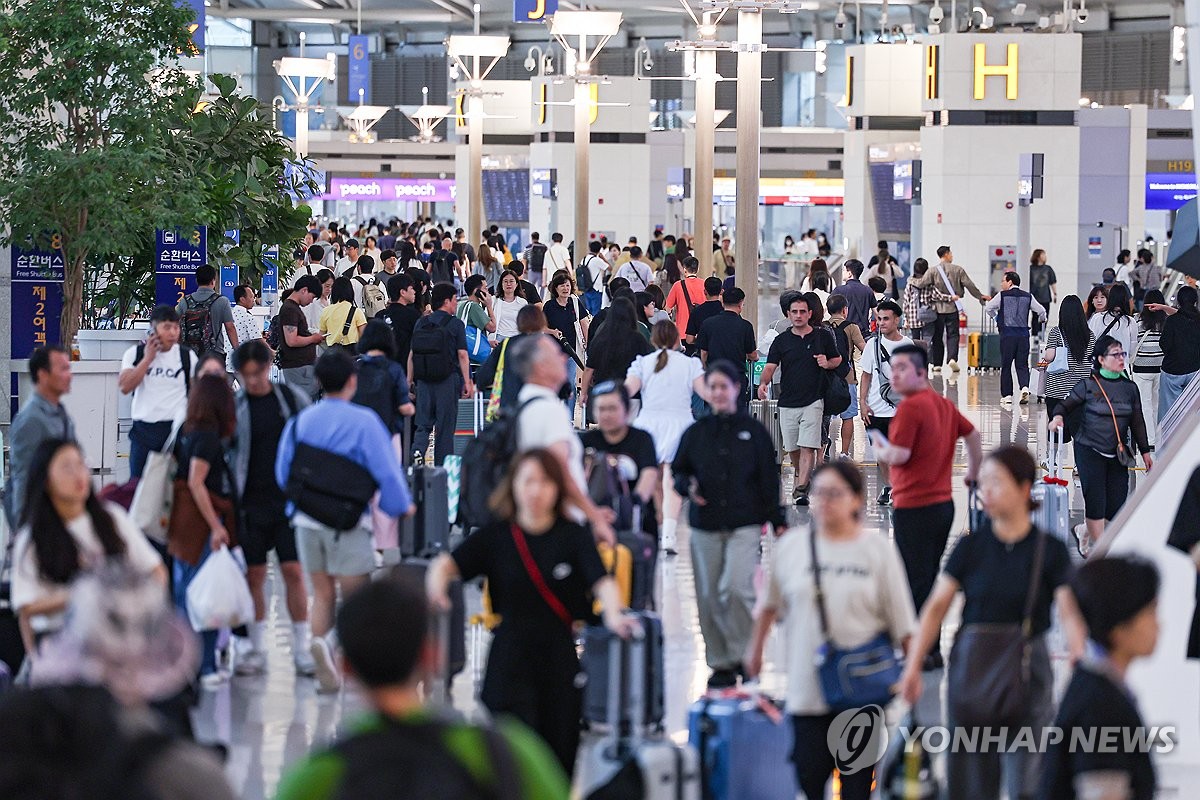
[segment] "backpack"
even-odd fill
[[[436,323],[425,318],[420,319],[414,329],[411,342],[411,351],[413,367],[413,379],[439,382],[448,378],[454,373],[458,365],[456,336],[450,325],[453,316]]]
[[[332,750],[342,761],[341,777],[332,796],[338,800],[403,800],[410,798],[446,797],[458,800],[517,800],[522,796],[521,783],[511,745],[503,735],[490,728],[479,728],[490,769],[490,780],[482,780],[445,747],[445,734],[452,724],[439,720],[424,722],[400,722],[385,718],[380,729],[352,736],[335,745]]]
[[[213,328],[211,310],[216,301],[223,296],[215,294],[202,303],[195,301],[193,294],[184,297],[185,310],[180,319],[180,343],[200,354],[217,349],[217,333]]]
[[[396,384],[390,370],[392,362],[388,359],[381,359],[361,357],[358,360],[358,380],[357,391],[352,399],[353,403],[369,408],[376,412],[389,432],[397,432],[396,417],[400,399],[396,397]]]
[[[180,347],[180,354],[182,369],[185,385],[185,392],[190,394],[191,368],[191,351],[186,347]],[[145,348],[145,344],[139,344],[136,348],[134,361],[135,365],[141,362],[144,356]]]
[[[280,315],[276,314],[271,319],[265,337],[265,341],[275,354],[275,361],[278,362],[281,348],[284,343],[282,328],[280,321]]]
[[[533,271],[543,271],[546,254],[548,250],[547,246],[539,242],[535,242],[530,244],[529,268]]]
[[[503,478],[517,452],[518,422],[521,412],[531,403],[543,398],[539,396],[529,399],[510,409],[499,408],[493,421],[486,425],[475,438],[468,442],[462,455],[460,499],[458,521],[466,527],[482,527],[496,520],[488,504],[488,500]]]
[[[366,316],[370,319],[374,317],[387,306],[387,298],[377,282],[360,275],[354,278],[362,287],[362,303]]]
[[[576,269],[576,284],[581,292],[589,292],[594,290],[594,277],[591,272],[589,265],[592,256],[588,255],[580,264]]]
[[[455,257],[452,251],[442,250],[438,250],[431,256],[430,265],[430,276],[433,283],[448,282],[453,282],[454,276],[454,271],[451,265],[451,259]]]

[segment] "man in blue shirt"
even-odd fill
[[[846,321],[858,326],[861,331],[865,332],[870,330],[870,311],[876,304],[874,292],[860,281],[864,268],[862,262],[856,259],[850,259],[845,263],[846,281],[830,294],[844,296],[847,301]]]
[[[351,403],[357,389],[356,365],[349,356],[335,350],[322,355],[315,367],[316,377],[325,394],[325,399],[288,420],[281,437],[275,464],[275,479],[282,488],[287,486],[298,442],[349,459],[368,471],[378,486],[379,509],[391,516],[410,516],[414,511],[403,468],[396,456],[390,434],[374,410]],[[310,647],[320,685],[324,691],[337,691],[342,681],[333,654],[334,646],[329,642],[338,588],[344,597],[367,582],[375,565],[374,548],[370,518],[366,511],[356,526],[349,530],[335,530],[300,511],[289,501],[288,512],[292,517],[300,560],[312,583],[314,599],[311,615],[312,640]],[[332,488],[346,477],[330,474],[327,483]]]

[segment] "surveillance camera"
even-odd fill
[[[940,24],[944,18],[944,13],[940,5],[936,5],[928,12],[928,19],[931,24]]]
[[[1089,16],[1089,11],[1085,8],[1079,8],[1076,13],[1076,20],[1081,24],[1086,24]]]

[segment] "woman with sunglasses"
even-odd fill
[[[1081,534],[1078,526],[1073,532],[1080,555],[1086,557],[1103,532],[1106,522],[1113,519],[1127,498],[1129,491],[1129,467],[1132,463],[1131,438],[1148,470],[1153,463],[1141,402],[1140,389],[1123,374],[1128,353],[1119,339],[1107,335],[1099,337],[1095,349],[1095,368],[1088,378],[1079,382],[1057,406],[1049,427],[1052,432],[1062,429],[1065,417],[1082,408],[1082,421],[1074,432],[1076,465],[1085,501],[1085,528]]]

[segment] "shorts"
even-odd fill
[[[296,534],[288,518],[282,509],[256,509],[252,507],[246,510],[244,517],[244,525],[239,534],[239,543],[242,547],[248,566],[261,566],[266,564],[269,551],[274,550],[280,563],[299,561],[296,540]]]
[[[860,409],[858,395],[858,386],[852,383],[850,390],[851,403],[847,410],[838,415],[839,420],[848,420],[856,418],[859,414]]]
[[[818,400],[811,404],[800,408],[779,407],[779,416],[782,439],[782,446],[785,451],[791,452],[801,448],[817,449],[821,447],[822,434],[823,400]]]
[[[307,574],[324,573],[335,576],[366,576],[375,570],[375,556],[372,533],[369,528],[360,526],[348,531],[336,531],[328,527],[297,523],[295,528],[296,542],[300,560]]]
[[[894,417],[885,417],[872,415],[870,421],[865,427],[869,430],[875,430],[880,432],[885,438],[889,437],[890,424]]]

